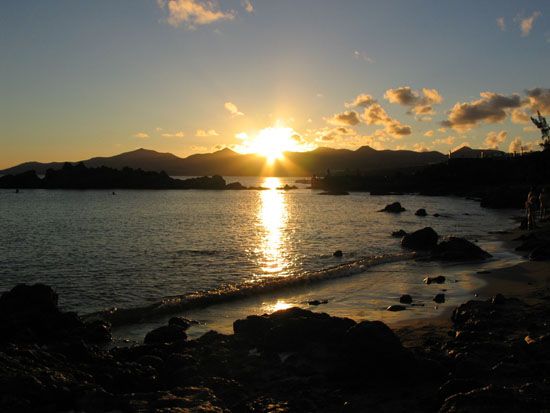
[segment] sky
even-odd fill
[[[108,156],[142,147],[183,156],[229,147],[241,152],[258,151],[258,142],[284,142],[282,149],[309,150],[319,146],[354,149],[367,145],[380,149],[438,150],[445,153],[462,145],[511,151],[536,149],[540,135],[529,119],[537,109],[550,117],[550,2],[546,0],[517,1],[365,0],[152,0],[42,1],[1,1],[0,7],[0,169],[26,161],[74,161],[95,156]]]

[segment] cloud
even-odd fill
[[[142,139],[149,138],[149,135],[147,133],[143,132],[139,132],[133,135],[134,137]]]
[[[498,28],[502,31],[505,31],[506,29],[506,25],[504,17],[500,17],[496,19],[497,24]]]
[[[455,137],[451,136],[449,136],[445,138],[440,138],[433,141],[432,144],[437,145],[450,145],[454,144],[455,140]]]
[[[232,116],[242,116],[245,114],[241,112],[240,112],[237,106],[233,103],[228,101],[224,103],[224,107],[231,115]]]
[[[434,135],[434,131],[433,130],[429,130],[425,132],[424,135],[424,136],[428,137],[432,137]]]
[[[547,115],[550,111],[550,88],[539,88],[541,87],[528,90],[526,90],[527,98],[526,105],[534,112],[538,110]]]
[[[411,134],[411,129],[409,125],[405,125],[395,119],[391,118],[383,108],[377,103],[375,103],[365,109],[363,117],[367,125],[384,125],[384,131],[390,135],[397,138]]]
[[[520,124],[530,123],[530,118],[528,114],[523,110],[518,108],[519,109],[513,109],[511,112],[511,119],[513,123]]]
[[[325,129],[321,130],[320,136],[318,140],[323,141],[332,141],[336,140],[341,137],[353,137],[357,136],[357,132],[353,129],[348,127],[340,127],[334,128],[327,131]]]
[[[514,138],[510,144],[508,148],[508,152],[513,153],[517,153],[522,152],[523,148],[522,144],[522,140],[519,136],[515,138]]]
[[[465,131],[469,130],[483,122],[488,123],[494,123],[502,121],[507,117],[507,110],[521,107],[522,102],[519,95],[515,94],[507,96],[491,92],[480,92],[481,99],[470,102],[461,103],[457,102],[449,112],[448,120],[442,122],[443,127],[451,127],[460,131]]]
[[[360,122],[360,118],[357,112],[353,111],[346,111],[341,113],[336,114],[325,120],[330,124],[338,126],[352,126],[356,125]]]
[[[197,129],[195,135],[195,136],[200,137],[206,137],[219,136],[219,134],[213,129],[205,130],[201,129]]]
[[[521,36],[525,37],[529,35],[534,25],[535,20],[539,17],[541,16],[541,15],[540,11],[534,11],[529,17],[523,18],[522,19],[519,15],[513,20],[517,22],[518,22],[521,32]]]
[[[188,28],[192,29],[200,25],[205,25],[214,23],[218,21],[227,20],[231,20],[235,18],[236,14],[234,10],[224,11],[220,10],[216,1],[212,0],[157,0],[158,5],[163,9],[167,9],[168,13],[167,22],[174,27],[178,27],[184,23]]]
[[[430,149],[428,147],[421,143],[417,143],[413,145],[413,150],[419,152],[428,152]]]
[[[503,130],[499,132],[492,131],[488,133],[485,139],[485,144],[488,148],[493,149],[498,149],[499,144],[503,143],[507,138],[508,135],[506,131]]]
[[[359,94],[353,101],[345,104],[345,106],[349,108],[356,107],[367,107],[375,103],[376,103],[376,101],[371,95],[367,94]]]
[[[248,13],[252,13],[254,12],[254,8],[252,3],[251,0],[242,0],[241,3],[244,8]]]
[[[186,134],[182,131],[177,131],[173,133],[164,133],[160,136],[164,137],[173,138],[173,137],[178,138],[183,138],[185,135]]]
[[[355,59],[365,61],[369,63],[374,63],[374,60],[365,53],[357,50],[356,49],[353,53],[353,55]]]
[[[434,115],[435,114],[432,105],[441,103],[443,99],[436,89],[423,88],[421,92],[413,90],[410,86],[405,86],[394,89],[390,89],[385,92],[384,96],[390,103],[394,103],[409,107],[410,109],[409,113],[413,113],[419,116]]]

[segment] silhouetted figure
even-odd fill
[[[113,190],[112,195],[116,195],[116,194]]]
[[[15,190],[16,195],[17,194],[19,193],[19,189],[17,187]]]
[[[536,193],[534,188],[532,188],[528,194],[527,199],[525,203],[525,207],[527,215],[527,229],[530,230],[534,229],[536,225],[535,219],[537,199]]]

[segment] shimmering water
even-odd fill
[[[3,190],[0,194],[0,289],[4,290],[20,282],[42,282],[55,286],[64,308],[86,313],[115,306],[125,308],[142,306],[165,297],[250,281],[296,276],[305,272],[323,269],[367,256],[401,252],[399,240],[389,236],[392,231],[402,228],[408,231],[430,225],[442,235],[458,235],[488,243],[493,237],[488,232],[510,226],[510,211],[481,210],[479,203],[459,198],[408,196],[371,196],[367,193],[353,193],[348,196],[322,196],[300,184],[299,190],[285,191],[274,189],[295,180],[287,178],[230,178],[246,185],[262,185],[272,189],[261,191],[150,191],[140,190],[97,191],[25,190],[18,194]],[[407,271],[398,271],[388,280],[388,275],[373,275],[369,281],[369,294],[373,296],[386,294],[389,283],[402,283]],[[376,212],[386,204],[398,200],[408,211],[396,215]],[[414,210],[425,207],[430,216],[422,218],[414,216]],[[338,248],[345,252],[341,260],[331,255]],[[354,289],[347,280],[339,284]],[[437,212],[443,216],[437,218],[430,215]]]

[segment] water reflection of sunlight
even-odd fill
[[[259,213],[260,223],[263,227],[265,236],[263,238],[261,247],[259,251],[262,257],[260,266],[264,274],[274,275],[283,271],[287,265],[283,253],[283,249],[285,242],[283,231],[286,224],[287,216],[287,207],[284,193],[276,189],[282,185],[278,178],[266,178],[262,186],[269,189],[260,192],[260,204]]]
[[[264,303],[262,308],[263,312],[268,313],[272,313],[276,311],[287,309],[293,306],[291,305],[293,304],[288,303],[283,300],[278,300],[274,303]]]

